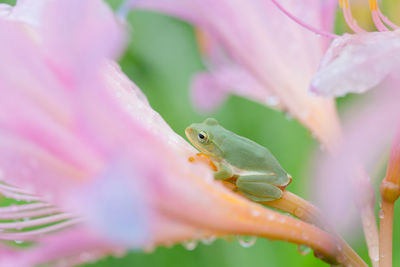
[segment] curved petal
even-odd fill
[[[311,90],[319,95],[328,96],[341,96],[350,93],[362,93],[376,86],[391,74],[392,74],[400,68],[400,30],[392,32],[388,31],[384,32],[379,32],[356,34],[351,35],[347,34],[335,40],[322,60],[320,68],[315,75],[311,84]]]
[[[268,94],[260,83],[244,69],[238,66],[232,65],[225,65],[209,73],[206,72],[198,74],[193,78],[191,87],[192,91],[192,99],[194,106],[203,111],[210,111],[216,108],[223,101],[224,101],[228,94],[231,93],[249,98],[255,101],[259,101],[265,104],[265,101],[261,101],[261,99],[265,100],[271,106],[279,108],[279,102],[277,98]]]
[[[379,91],[375,96],[361,107],[355,107],[347,113],[348,120],[345,127],[343,140],[338,147],[337,154],[332,157],[326,156],[321,157],[317,169],[314,181],[316,195],[322,209],[330,219],[334,225],[345,230],[350,230],[354,219],[354,214],[349,214],[349,208],[354,199],[360,202],[368,198],[368,187],[365,186],[365,179],[378,167],[376,163],[389,143],[389,141],[400,122],[398,115],[400,111],[398,100],[400,96],[399,85],[399,79],[395,76],[391,76],[383,82]],[[369,170],[366,174],[364,169]],[[361,203],[361,207],[366,206]]]

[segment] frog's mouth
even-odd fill
[[[196,136],[195,136],[196,134],[192,127],[187,127],[185,130],[185,134],[186,136],[193,145],[200,150],[196,141]]]
[[[203,147],[198,144],[197,138],[197,134],[195,130],[191,127],[187,127],[185,130],[185,134],[189,140],[192,144],[194,146],[201,152],[205,153],[206,154]]]

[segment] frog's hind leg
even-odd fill
[[[282,190],[275,185],[271,184],[271,181],[275,181],[276,177],[275,175],[262,174],[258,175],[251,175],[241,176],[237,179],[236,184],[239,190],[250,199],[257,202],[272,201],[281,198],[282,194]]]

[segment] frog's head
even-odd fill
[[[186,128],[185,133],[190,142],[198,149],[203,153],[210,157],[217,158],[222,158],[222,152],[219,147],[220,138],[220,134],[222,128],[219,124],[217,120],[212,118],[207,118],[204,122],[200,123],[195,123]]]

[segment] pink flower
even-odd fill
[[[311,89],[315,94],[331,97],[340,96],[350,93],[363,93],[373,88],[379,88],[379,91],[372,92],[371,97],[365,101],[363,106],[355,106],[344,114],[346,121],[343,137],[333,158],[324,157],[319,164],[316,179],[317,188],[315,191],[324,210],[327,210],[332,221],[337,225],[341,224],[348,227],[351,223],[347,219],[349,207],[350,200],[355,199],[362,218],[364,231],[369,249],[369,255],[374,267],[379,265],[379,250],[387,252],[388,244],[379,244],[376,220],[374,213],[375,199],[374,189],[369,180],[369,176],[373,176],[373,169],[377,167],[377,163],[394,132],[398,129],[399,124],[398,115],[400,111],[398,103],[400,82],[397,73],[400,66],[400,34],[399,27],[387,19],[379,9],[377,1],[370,1],[370,8],[373,20],[378,32],[367,32],[358,26],[351,14],[349,1],[340,1],[343,9],[345,18],[349,26],[355,33],[343,35],[333,41],[322,61],[319,69],[312,80]]]
[[[338,255],[335,241],[331,236],[315,227],[262,207],[232,192],[213,179],[211,170],[202,165],[190,164],[187,159],[196,151],[171,129],[151,107],[142,93],[122,72],[113,60],[121,51],[125,37],[123,24],[119,22],[103,2],[95,0],[82,1],[76,0],[53,1],[49,0],[19,1],[16,7],[1,6],[0,31],[1,38],[0,47],[0,192],[7,197],[16,200],[16,205],[0,208],[0,239],[34,242],[34,246],[24,249],[2,247],[1,266],[31,266],[48,262],[70,266],[93,260],[108,254],[120,254],[129,248],[146,248],[218,235],[234,234],[257,235],[309,245],[323,254]],[[3,220],[17,220],[11,223]]]
[[[177,16],[194,24],[200,33],[201,39],[200,46],[206,57],[205,62],[208,70],[195,76],[192,85],[192,95],[195,106],[202,110],[211,110],[220,104],[230,93],[242,96],[272,107],[287,111],[311,130],[321,140],[326,144],[331,144],[337,136],[339,129],[336,116],[336,111],[333,101],[312,95],[308,91],[309,85],[328,44],[329,39],[318,36],[292,21],[276,7],[272,1],[257,0],[253,1],[229,0],[218,1],[176,0],[140,0],[131,2],[131,6],[135,8],[143,8],[156,10]],[[311,0],[300,3],[296,0],[284,1],[284,8],[318,28],[328,30],[332,28],[335,1],[325,1]]]

